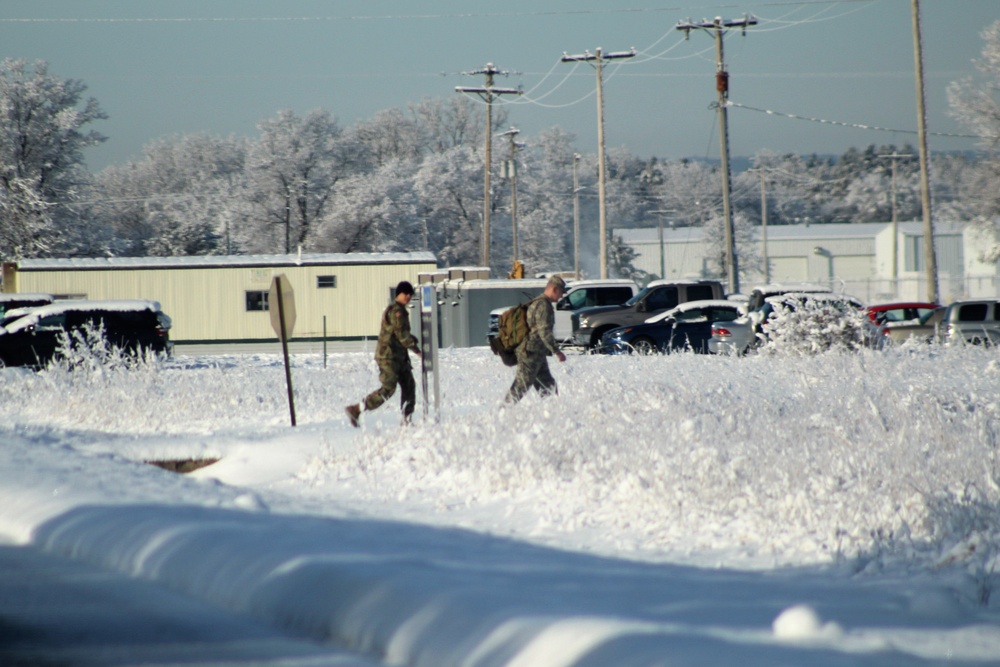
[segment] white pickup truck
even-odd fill
[[[555,312],[554,337],[562,344],[570,344],[573,336],[572,319],[573,313],[580,309],[594,306],[619,305],[633,297],[639,290],[637,282],[626,279],[590,280],[569,281],[565,295],[554,305]],[[512,306],[495,309],[490,313],[489,337],[497,334],[499,317],[503,312]]]

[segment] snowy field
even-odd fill
[[[184,356],[136,369],[0,371],[0,538],[142,579],[380,664],[497,666],[708,665],[1000,664],[1000,573],[1000,357],[995,350],[914,345],[873,352],[735,358],[682,354],[648,357],[573,356],[552,366],[561,394],[543,401],[533,394],[515,407],[501,403],[514,374],[485,349],[442,350],[440,422],[419,407],[415,425],[401,428],[396,399],[363,418],[362,430],[348,426],[342,409],[376,387],[377,370],[369,352],[292,357],[298,427],[291,428],[280,355]],[[141,462],[217,458],[221,461],[185,476]]]

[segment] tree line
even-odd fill
[[[286,109],[260,122],[255,137],[184,135],[153,140],[135,159],[92,173],[85,168],[84,151],[106,139],[87,127],[106,116],[95,99],[84,99],[85,84],[52,75],[45,61],[4,60],[0,72],[0,260],[30,257],[157,256],[307,252],[365,252],[432,251],[443,266],[479,264],[483,202],[484,107],[463,96],[421,100],[344,128],[327,109],[300,115]],[[920,219],[919,164],[913,146],[873,145],[836,156],[776,154],[764,150],[751,157],[752,168],[733,175],[732,207],[741,272],[759,269],[755,238],[766,212],[767,225],[879,222]],[[570,269],[574,261],[574,204],[578,206],[582,249],[598,248],[597,157],[577,150],[573,136],[554,126],[512,147],[503,133],[510,121],[503,107],[494,109],[490,255],[495,276],[505,274],[513,263],[512,173],[516,173],[516,218],[520,257],[530,272]],[[609,227],[702,226],[719,276],[724,273],[721,177],[712,161],[644,158],[619,149],[607,151],[606,198]],[[934,154],[931,173],[935,219],[976,224],[995,232],[1000,211],[1000,161],[995,138],[1000,135],[1000,106],[990,90],[966,79],[948,89],[954,115],[985,138],[977,154]],[[985,31],[981,70],[993,83],[1000,82],[1000,21]],[[637,278],[629,249],[611,240],[612,272]],[[597,272],[596,249],[583,254],[580,267],[591,276]],[[1000,257],[995,246],[984,253],[987,260]],[[513,150],[516,172],[504,167]]]

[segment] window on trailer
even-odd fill
[[[269,292],[262,290],[246,290],[246,311],[269,311],[268,298]]]

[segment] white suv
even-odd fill
[[[981,300],[963,300],[954,302],[948,306],[942,321],[945,341],[949,343],[966,343],[992,345],[1000,345],[1000,300],[994,299],[985,299]]]

